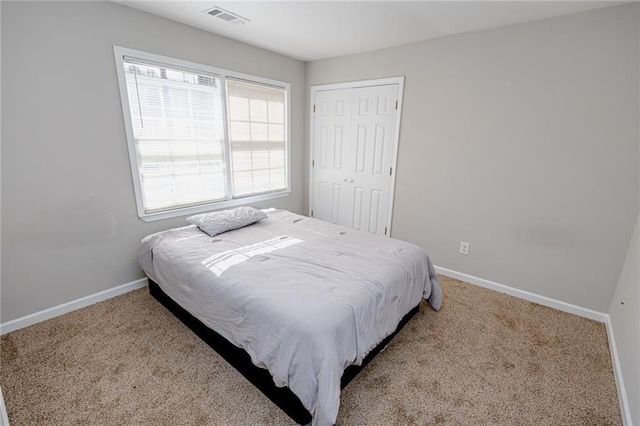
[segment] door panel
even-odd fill
[[[378,233],[378,229],[380,212],[380,208],[381,190],[372,189],[371,191],[369,211],[369,233]]]
[[[335,184],[334,182],[332,197],[333,195],[332,206],[332,210],[331,221],[334,223],[339,223],[340,219],[339,217],[341,212],[340,207],[340,203],[341,199],[340,195],[342,186],[341,184]]]
[[[386,128],[386,124],[376,124],[374,141],[373,148],[373,161],[372,174],[382,174],[385,156]]]
[[[356,141],[356,157],[355,168],[354,172],[364,172],[367,152],[366,153],[367,141],[367,126],[362,124],[357,124]]]
[[[363,206],[364,193],[365,189],[361,187],[354,186],[353,205],[351,221],[351,227],[357,230],[361,230],[361,221]]]

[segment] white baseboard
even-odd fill
[[[605,323],[613,366],[616,383],[619,399],[620,409],[622,414],[623,424],[627,426],[633,426],[632,422],[630,409],[624,384],[621,365],[618,356],[613,327],[609,314],[607,315],[607,319]]]
[[[13,320],[0,324],[0,335],[2,335],[67,313],[117,296],[143,287],[147,285],[147,279],[143,278],[113,288],[47,309]]]
[[[451,270],[446,268],[435,266],[436,272],[440,274],[476,285],[482,287],[490,289],[549,307],[565,312],[573,314],[600,322],[605,323],[609,316],[608,314],[589,309],[564,302],[544,296],[518,289],[470,275]]]
[[[457,279],[482,287],[490,289],[562,311],[604,323],[606,329],[613,366],[615,379],[617,388],[621,413],[624,425],[632,426],[630,409],[624,384],[620,362],[618,356],[613,330],[609,314],[596,311],[567,303],[533,293],[511,287],[480,278],[441,267],[435,266],[435,269],[438,274]]]
[[[0,426],[9,426],[9,422],[5,404],[1,388],[0,391]]]

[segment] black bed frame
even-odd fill
[[[148,278],[150,294],[154,297],[205,342],[210,346],[257,388],[296,422],[303,425],[311,423],[312,416],[293,392],[287,387],[277,387],[274,383],[270,374],[266,369],[260,368],[253,364],[247,352],[231,343],[219,334],[208,327],[188,312],[162,291],[158,284]],[[360,366],[352,365],[344,370],[341,380],[341,389],[345,388],[356,376],[393,338],[419,310],[419,304],[403,317],[395,331],[386,338],[367,355]]]

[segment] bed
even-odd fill
[[[335,424],[338,412],[341,388],[358,372],[357,367],[367,363],[412,315],[422,299],[428,300],[433,309],[438,310],[443,300],[437,276],[429,259],[422,249],[410,243],[365,233],[281,210],[266,210],[267,217],[249,226],[212,236],[193,225],[156,233],[143,239],[138,260],[149,279],[151,293],[202,337],[264,392],[263,386],[270,389],[267,395],[297,421],[321,426]],[[243,364],[244,372],[233,363]]]

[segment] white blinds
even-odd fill
[[[285,115],[286,90],[281,88],[227,78],[227,86],[229,133],[231,146],[233,193],[233,197],[239,197],[285,189],[287,185],[286,170]]]
[[[226,171],[224,153],[223,107],[220,78],[214,76],[162,66],[125,58],[124,63],[127,88],[145,212],[148,213],[194,205],[226,198]]]

